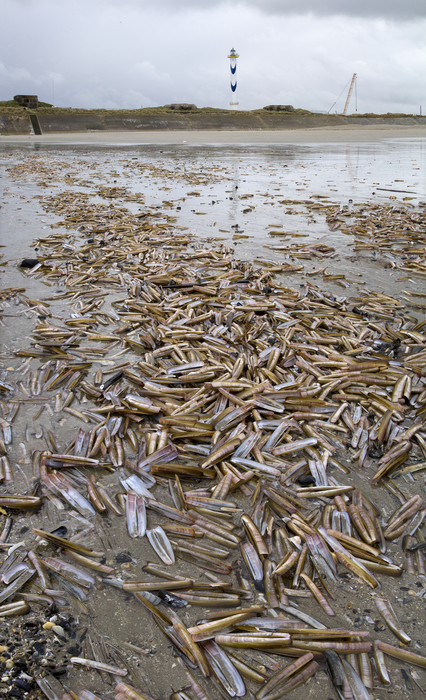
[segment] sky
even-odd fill
[[[348,113],[397,113],[426,114],[426,0],[193,0],[0,0],[0,100],[10,100],[16,94],[37,94],[40,100],[62,107],[120,109],[151,107],[177,102],[189,102],[201,107],[231,108],[229,102],[238,101],[238,109],[257,109],[270,104],[291,104],[295,107],[320,112],[342,112],[353,73],[358,74]],[[238,52],[236,93],[231,93],[228,55],[232,47]]]

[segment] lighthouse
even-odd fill
[[[230,61],[230,67],[231,77],[230,84],[232,95],[234,97],[234,101],[230,101],[230,106],[235,106],[239,104],[238,101],[235,101],[237,85],[236,68],[237,70],[237,60],[239,57],[234,48],[232,48],[228,57]]]

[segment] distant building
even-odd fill
[[[195,104],[185,103],[173,103],[165,106],[167,109],[179,111],[193,111],[198,109],[196,105]]]
[[[38,95],[15,95],[13,99],[20,105],[24,107],[33,108],[38,108],[39,104],[38,103]]]
[[[262,108],[268,111],[276,111],[293,112],[295,108],[291,105],[269,105]]]

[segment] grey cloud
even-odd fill
[[[27,69],[18,67],[9,67],[5,65],[1,60],[0,63],[0,78],[3,83],[10,82],[34,82],[34,81],[30,73]]]
[[[184,11],[189,9],[204,10],[212,9],[220,6],[231,5],[235,7],[256,9],[264,14],[285,15],[295,15],[310,14],[321,17],[339,15],[357,17],[392,19],[412,19],[426,16],[426,0],[240,0],[235,2],[231,0],[122,0],[122,4],[132,5],[144,8],[167,8],[174,12]]]
[[[98,6],[100,10],[108,6],[117,8],[132,7],[138,10],[149,10],[154,11],[165,10],[174,14],[185,12],[189,10],[202,12],[226,6],[241,9],[254,9],[264,14],[281,16],[290,15],[303,15],[310,14],[317,17],[338,16],[408,20],[426,16],[426,0],[119,0],[86,0],[85,5],[87,9],[91,7]],[[29,7],[45,6],[49,0],[11,0],[17,5],[23,7]],[[71,0],[68,5],[80,6],[79,0]],[[54,4],[56,0],[50,0]]]
[[[345,15],[363,17],[379,17],[388,18],[397,17],[412,18],[418,16],[426,16],[426,3],[422,0],[259,0],[246,0],[245,4],[278,14],[290,13],[294,14],[311,13],[318,16],[335,15]]]

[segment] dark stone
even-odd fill
[[[85,628],[82,632],[79,638],[79,641],[82,642],[86,639],[87,633],[87,628]]]
[[[19,700],[23,700],[24,697],[22,693],[18,689],[12,688],[9,692],[9,697],[12,698],[18,698]]]
[[[120,564],[123,563],[133,562],[131,555],[127,552],[123,552],[118,554],[117,554],[115,558],[116,562]]]
[[[56,677],[64,675],[67,673],[67,668],[65,667],[55,667],[51,669],[51,674]]]
[[[31,691],[32,687],[30,683],[23,679],[18,679],[13,680],[13,682],[17,687],[26,692],[27,692]]]
[[[24,670],[28,668],[27,664],[25,661],[21,660],[14,660],[14,665],[17,669]]]
[[[368,455],[370,458],[377,459],[381,458],[383,454],[383,452],[381,448],[373,445],[369,451],[368,450]]]
[[[30,269],[34,267],[39,263],[38,259],[31,259],[27,258],[29,259],[23,259],[20,264],[19,266],[23,268],[30,268]]]
[[[68,647],[67,647],[66,651],[72,656],[79,656],[82,647],[78,644],[75,644]]]
[[[311,474],[304,474],[297,479],[297,483],[302,486],[307,486],[311,484],[316,484],[316,482],[314,478]]]

